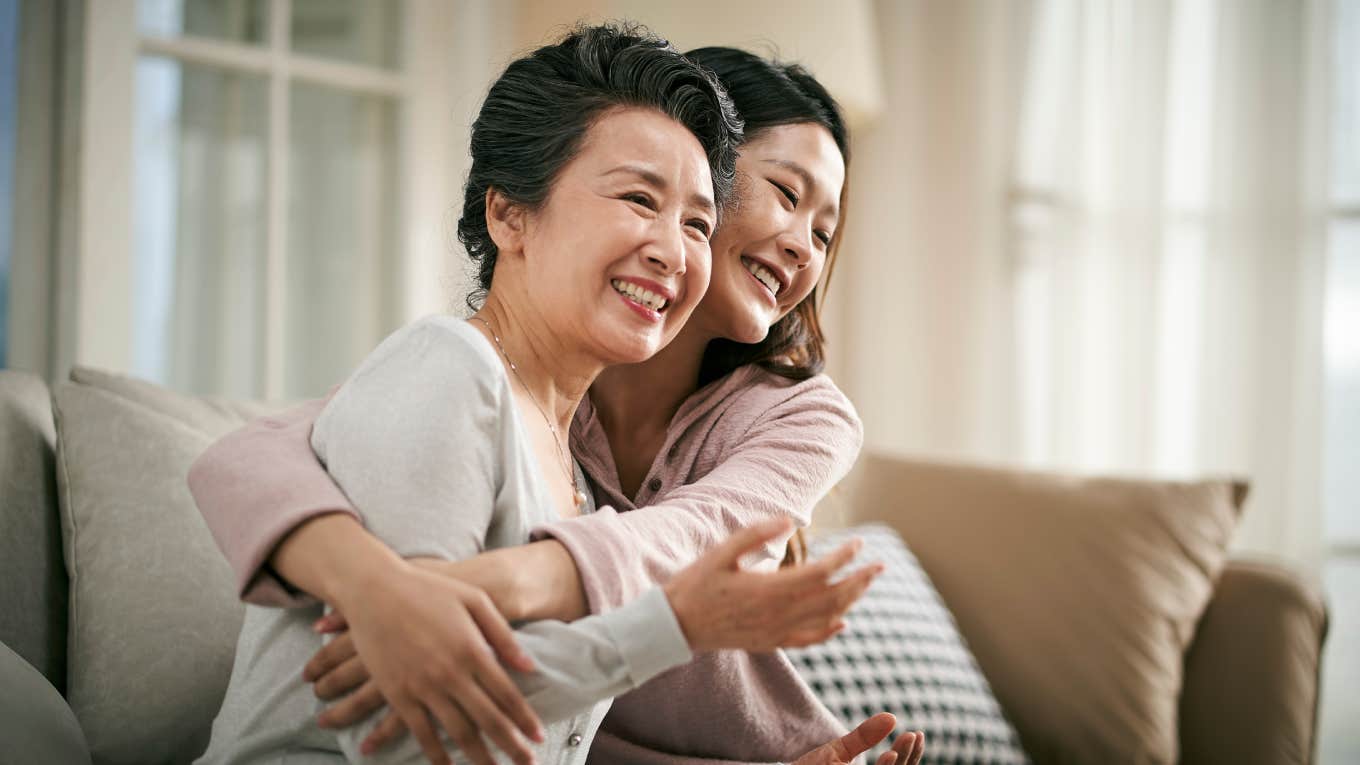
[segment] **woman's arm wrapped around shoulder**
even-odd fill
[[[565,546],[574,561],[592,613],[599,613],[623,604],[657,582],[666,582],[674,573],[739,530],[770,519],[789,518],[799,529],[810,524],[812,508],[852,468],[863,442],[863,427],[851,403],[828,379],[820,376],[788,389],[788,394],[763,411],[743,433],[722,434],[726,452],[719,464],[700,480],[667,490],[660,502],[620,514],[607,506],[590,515],[554,522],[535,531],[535,538],[553,538]],[[758,557],[768,565],[782,559],[785,540],[773,540]]]
[[[310,442],[314,422],[330,400],[329,396],[304,403],[277,415],[259,418],[219,439],[194,461],[188,474],[188,484],[199,511],[234,573],[240,598],[256,605],[295,607],[316,603],[315,598],[288,585],[269,564],[270,557],[288,535],[311,519],[333,513],[343,513],[357,520],[358,512],[317,459]]]

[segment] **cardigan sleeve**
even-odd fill
[[[762,411],[744,432],[709,435],[708,443],[720,444],[726,452],[719,464],[700,480],[671,489],[657,503],[622,514],[606,506],[589,515],[554,522],[535,529],[534,538],[555,538],[569,550],[579,571],[592,613],[601,613],[631,600],[650,587],[663,581],[737,530],[771,518],[789,517],[801,528],[809,525],[813,506],[849,471],[858,455],[863,439],[862,425],[851,403],[826,377],[817,377],[788,389],[788,395]],[[782,558],[786,541],[775,539],[751,565],[775,566]]]
[[[267,563],[279,543],[298,526],[319,515],[341,511],[359,519],[354,507],[316,458],[310,443],[313,425],[335,391],[328,397],[307,402],[281,414],[257,419],[216,441],[192,463],[187,482],[201,515],[233,571],[239,596],[248,603],[270,606],[296,607],[316,603],[315,599],[288,586]]]
[[[495,353],[460,320],[441,316],[422,320],[391,335],[366,359],[325,408],[312,431],[311,446],[342,489],[354,500],[370,531],[400,556],[461,560],[482,552],[491,528],[521,528],[529,509],[504,497],[510,466],[532,460],[521,432],[514,426],[515,404]],[[662,590],[654,587],[622,608],[572,622],[540,621],[516,626],[517,643],[536,665],[536,672],[511,674],[530,705],[546,724],[572,716],[691,659],[690,648]],[[341,739],[358,748],[368,725],[343,731]]]

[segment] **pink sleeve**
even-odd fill
[[[770,518],[789,517],[801,528],[809,524],[813,506],[851,469],[862,444],[862,426],[849,401],[829,382],[821,386],[811,386],[768,410],[744,433],[731,433],[726,442],[733,444],[724,460],[701,480],[670,491],[660,503],[621,514],[606,506],[590,515],[559,521],[536,529],[535,538],[555,537],[569,550],[579,570],[592,614],[617,608],[670,576],[741,528]],[[786,546],[782,540],[766,547],[764,560],[779,562]]]
[[[279,415],[257,419],[215,442],[190,466],[188,486],[206,523],[233,570],[242,600],[261,605],[295,607],[316,602],[313,598],[290,588],[268,565],[269,556],[284,537],[307,520],[322,514],[344,512],[359,517],[353,506],[329,476],[313,452],[310,441],[313,424],[330,397],[306,403]]]

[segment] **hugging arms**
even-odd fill
[[[594,626],[652,605],[637,630],[659,649],[678,628],[689,646],[759,649],[824,635],[872,569],[833,588],[816,566],[766,572],[744,571],[712,549],[730,534],[766,518],[792,515],[803,526],[814,501],[850,467],[860,443],[854,411],[824,375],[814,293],[831,248],[843,189],[845,141],[835,104],[806,72],[725,48],[691,52],[726,84],[749,129],[734,168],[727,145],[740,135],[720,119],[724,97],[702,71],[647,38],[598,27],[579,31],[511,65],[489,94],[473,132],[473,168],[459,233],[479,268],[478,328],[448,318],[397,333],[345,385],[312,431],[307,417],[245,432],[240,449],[216,448],[194,468],[195,494],[248,591],[285,595],[264,567],[266,560],[292,584],[342,608],[373,682],[412,730],[430,759],[442,756],[431,718],[475,761],[489,761],[478,730],[521,762],[535,729],[499,667],[477,652],[483,632],[511,667],[524,664],[488,599],[511,617],[577,618],[593,611]],[[840,728],[778,652],[705,651],[618,701],[605,719],[591,755],[600,761],[791,760],[827,743],[830,757],[846,756]],[[288,643],[320,647],[299,619],[250,610],[232,677],[279,658]],[[577,135],[557,157],[536,144],[507,159],[529,126],[581,110],[548,103],[541,120],[518,113],[552,91],[554,77],[571,82],[564,92],[594,89],[593,108],[577,125],[545,125],[545,136]],[[602,693],[616,680],[638,685],[681,652],[630,662],[632,636],[596,629]],[[469,508],[449,491],[419,495],[423,485],[446,486],[458,456],[445,441],[477,435],[474,466],[491,490]],[[560,457],[566,430],[595,495],[616,509],[582,516],[571,495],[584,483]],[[426,569],[405,562],[430,543],[413,530],[426,525],[465,537],[461,548],[424,550],[444,560]],[[299,722],[276,736],[281,747],[307,741],[328,752],[329,738]],[[784,552],[784,535],[772,534],[754,557],[771,570]],[[721,608],[739,580],[750,588],[739,601],[774,604],[767,610]],[[451,409],[495,427],[436,428]],[[467,513],[473,525],[449,529],[419,513]],[[234,690],[224,708],[254,709],[258,694]],[[641,68],[652,91],[650,105],[628,78]],[[582,753],[539,747],[539,754],[576,762]],[[451,348],[466,364],[428,366]],[[389,383],[361,396],[362,380],[377,375]],[[553,540],[517,547],[534,527]],[[337,442],[363,457],[329,460]],[[341,488],[330,485],[311,451],[324,458]],[[384,398],[384,392],[417,402],[413,413]],[[598,721],[592,711],[574,745],[588,739]],[[723,205],[735,176],[741,204]],[[370,452],[382,432],[399,442]],[[447,397],[410,396],[431,385]],[[290,685],[294,713],[307,701]],[[729,642],[705,642],[705,628]],[[879,717],[864,724],[886,736]],[[714,212],[729,210],[715,233]],[[288,654],[299,665],[309,650]]]

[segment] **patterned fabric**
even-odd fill
[[[888,711],[898,716],[898,730],[871,752],[868,762],[885,750],[896,734],[908,730],[924,730],[927,742],[924,763],[1012,764],[1028,762],[1015,731],[1008,722],[950,614],[919,563],[892,529],[873,524],[819,536],[810,544],[810,557],[821,556],[854,535],[865,541],[857,563],[884,561],[888,567],[847,615],[848,629],[824,644],[785,652],[825,705],[850,728],[877,712]]]

